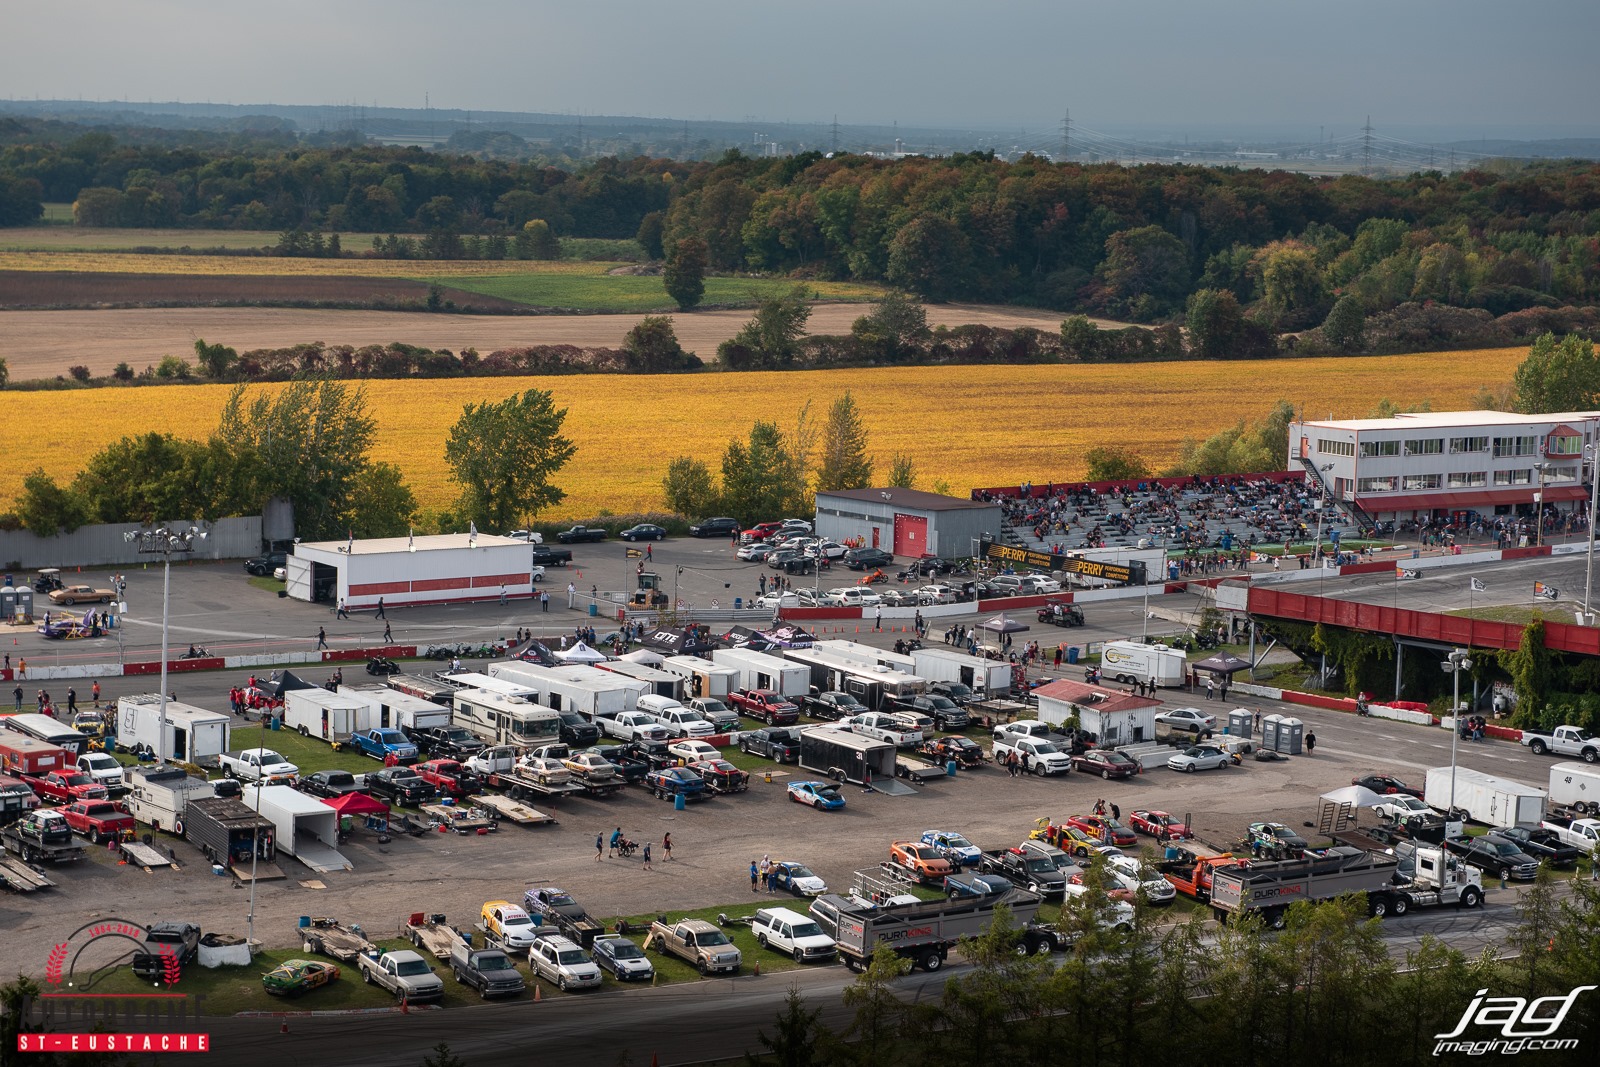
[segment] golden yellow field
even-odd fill
[[[756,418],[774,419],[787,431],[807,398],[818,418],[846,388],[853,391],[870,430],[870,446],[884,471],[892,453],[904,451],[915,459],[922,489],[943,478],[958,495],[972,487],[1081,477],[1083,452],[1100,444],[1126,445],[1156,469],[1173,461],[1184,438],[1205,436],[1242,418],[1258,417],[1283,398],[1313,417],[1365,416],[1384,397],[1404,407],[1430,401],[1435,411],[1467,406],[1482,385],[1497,387],[1509,379],[1525,348],[1383,357],[1042,367],[960,367],[633,377],[603,376],[370,382],[366,390],[379,427],[375,457],[399,464],[423,506],[444,504],[455,495],[442,459],[444,441],[464,402],[503,397],[530,387],[547,388],[568,411],[567,433],[578,445],[577,456],[561,480],[569,498],[553,519],[660,507],[659,482],[670,459],[683,453],[703,457],[715,471],[728,438],[745,433]],[[38,465],[58,479],[69,480],[99,443],[126,434],[154,430],[199,437],[211,431],[229,387],[208,385],[6,394],[7,416],[0,424],[0,499],[17,494],[23,475]]]

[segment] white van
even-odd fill
[[[832,960],[837,952],[836,942],[822,931],[819,925],[810,917],[786,908],[770,908],[757,910],[750,924],[760,946],[791,956],[797,962]]]

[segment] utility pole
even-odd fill
[[[1070,148],[1071,130],[1070,107],[1065,112],[1062,124],[1062,144],[1063,150],[1062,161],[1065,162],[1070,159]]]
[[[1364,160],[1362,174],[1369,177],[1371,172],[1372,138],[1373,128],[1370,122],[1370,115],[1368,115],[1363,130]]]

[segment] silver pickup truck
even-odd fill
[[[364,983],[381,985],[397,998],[416,1003],[442,1000],[445,984],[419,954],[409,950],[385,952],[381,956],[361,955],[357,961]]]

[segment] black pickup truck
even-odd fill
[[[571,550],[550,547],[543,545],[532,545],[531,550],[531,564],[538,566],[551,566],[564,567],[573,560]]]
[[[197,957],[201,931],[196,924],[165,922],[148,926],[142,950],[134,954],[131,967],[135,974],[144,979],[177,981],[183,967]]]
[[[1508,840],[1526,854],[1542,860],[1552,867],[1570,868],[1576,866],[1581,851],[1576,847],[1566,843],[1553,831],[1543,827],[1513,826],[1491,829],[1488,835]]]
[[[579,525],[558,533],[557,540],[563,544],[599,542],[606,540],[607,536],[606,530],[602,528],[592,528]]]
[[[407,737],[432,759],[451,759],[463,761],[483,751],[486,746],[482,741],[463,727],[454,724],[440,727],[422,728],[407,731]]]

